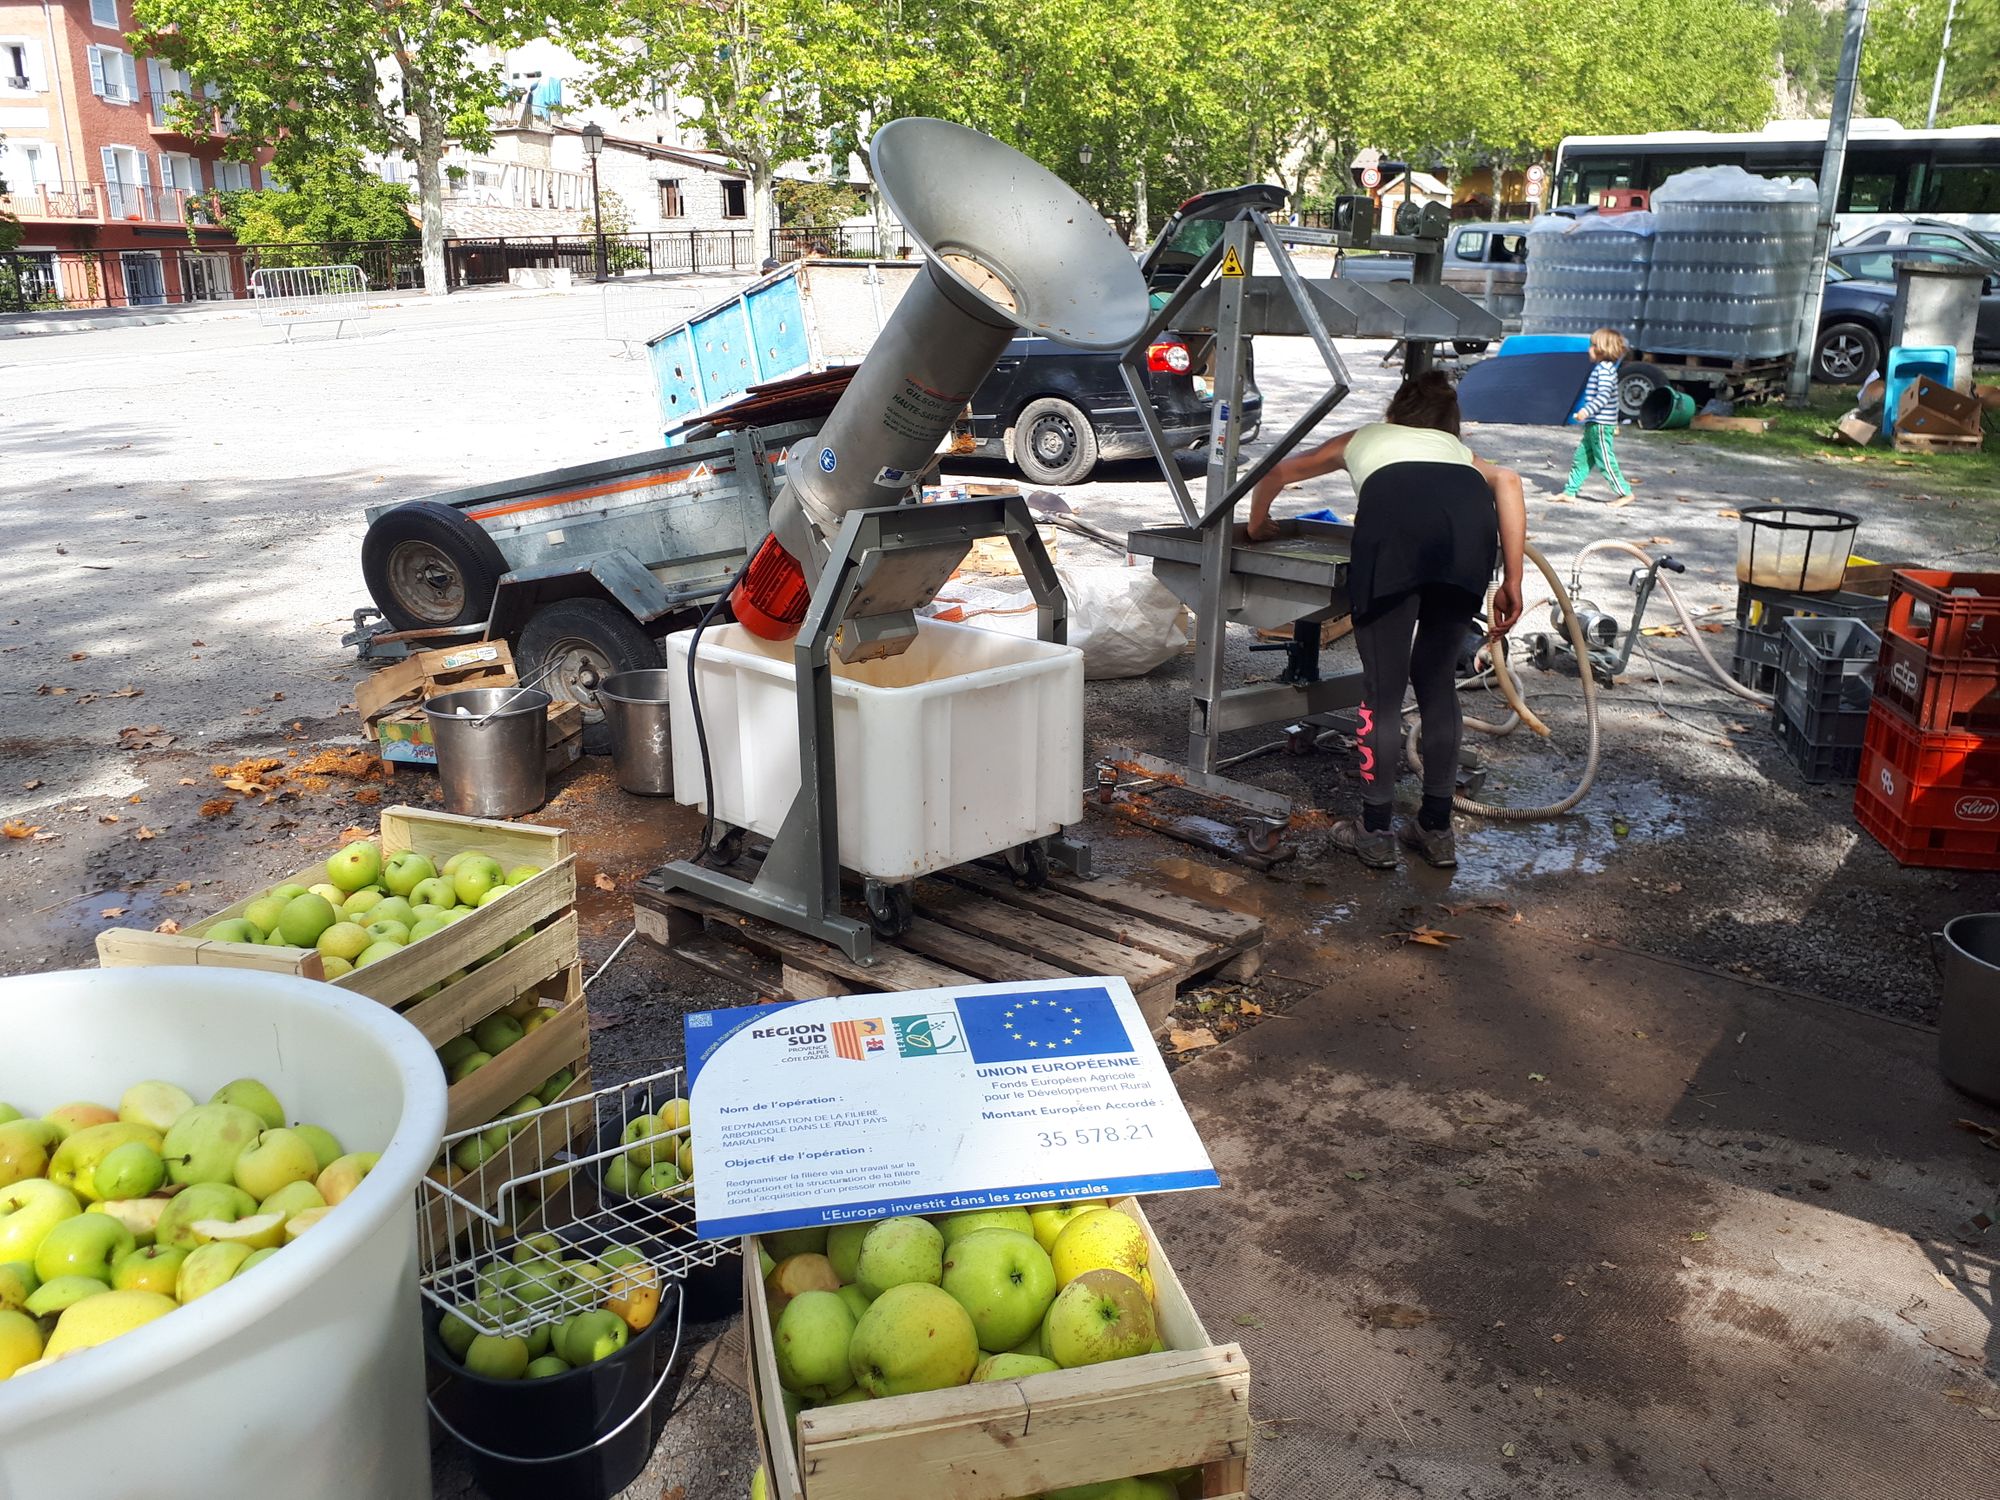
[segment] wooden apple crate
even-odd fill
[[[1140,1223],[1150,1243],[1160,1335],[1168,1352],[1049,1374],[803,1411],[793,1432],[785,1418],[755,1237],[744,1246],[749,1381],[753,1418],[775,1500],[893,1500],[904,1495],[931,1500],[1014,1500],[1047,1490],[1185,1467],[1199,1469],[1182,1493],[1219,1500],[1248,1500],[1250,1370],[1239,1345],[1213,1346],[1136,1198],[1114,1203]]]

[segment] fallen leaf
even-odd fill
[[[167,888],[167,893],[176,895],[188,893],[191,889],[191,882],[183,880]]]
[[[339,844],[343,847],[350,843],[373,838],[375,831],[359,826],[350,826],[342,831],[339,837]]]
[[[122,689],[109,692],[105,696],[116,699],[133,698],[143,695],[145,690],[129,685]]]
[[[1614,818],[1612,822],[1612,831],[1615,837],[1622,839],[1628,836],[1631,830],[1629,823],[1621,818]]]
[[[24,781],[22,784],[23,789],[31,791],[39,788],[44,784],[40,778],[31,778]]]
[[[1243,999],[1239,1004],[1239,1012],[1245,1015],[1262,1016],[1266,1013],[1263,1007],[1258,1003]]]
[[[157,837],[156,832],[143,824],[134,835],[135,841],[148,841]]]
[[[1191,1029],[1172,1029],[1169,1033],[1169,1043],[1176,1054],[1217,1046],[1218,1040],[1213,1031],[1206,1027],[1196,1027]]]
[[[1734,509],[1723,509],[1716,513],[1718,517],[1725,519],[1740,519],[1740,512]]]
[[[1528,1082],[1543,1083],[1547,1081],[1546,1075],[1538,1072],[1532,1072],[1527,1075]]]
[[[280,702],[284,701],[286,695],[283,691],[272,692],[271,701],[276,702]]]
[[[180,925],[176,920],[169,918],[158,924],[154,930],[158,933],[169,935],[179,934]]]
[[[137,805],[141,803],[142,799],[140,794],[134,793],[126,799],[128,805]]]
[[[1447,917],[1454,918],[1470,912],[1481,911],[1489,911],[1505,914],[1511,910],[1506,903],[1497,901],[1481,901],[1454,906],[1441,904],[1439,908]]]
[[[1254,1317],[1243,1315],[1236,1315],[1232,1320],[1236,1326],[1251,1328],[1262,1328],[1266,1326],[1263,1321]]]
[[[201,817],[212,819],[232,812],[237,804],[233,798],[217,797],[202,803],[199,810]]]
[[[183,777],[179,779],[178,784],[182,786],[193,786],[197,784],[196,778],[187,777]]]
[[[1941,1272],[1933,1271],[1932,1275],[1939,1284],[1949,1290],[1955,1290],[1955,1284],[1951,1278]]]
[[[0,824],[0,833],[11,839],[28,839],[38,831],[39,825],[30,825],[17,820],[11,820]]]
[[[1357,1182],[1366,1181],[1368,1176],[1366,1171],[1358,1169],[1350,1169],[1343,1174],[1349,1180]]]
[[[1387,938],[1397,939],[1406,944],[1445,947],[1450,943],[1459,940],[1460,935],[1436,929],[1423,925],[1419,925],[1408,931],[1393,932],[1383,935]]]
[[[675,1484],[668,1488],[663,1488],[659,1500],[686,1500],[686,1491],[684,1485]]]
[[[1678,625],[1661,624],[1643,627],[1641,633],[1644,637],[1679,638],[1684,634]]]
[[[191,645],[195,647],[204,647],[206,643],[202,640],[191,640]]]
[[[113,919],[123,916],[128,909],[124,907],[108,907],[100,911],[101,918],[108,919]]]
[[[99,815],[99,822],[102,824],[115,824],[121,821],[119,815],[108,813]]]
[[[1684,1268],[1691,1269],[1695,1268],[1696,1262],[1691,1258],[1683,1254],[1680,1258],[1680,1262]]]
[[[1697,623],[1697,629],[1703,633],[1716,634],[1722,634],[1729,628],[1720,623],[1710,622]]]
[[[1646,539],[1639,545],[1652,546],[1674,546],[1673,540],[1663,536],[1654,536]]]
[[[1367,1308],[1363,1314],[1371,1326],[1403,1329],[1418,1327],[1431,1318],[1428,1310],[1422,1307],[1394,1302],[1389,1302]]]
[[[1710,1237],[1706,1231],[1695,1231],[1689,1234],[1690,1242],[1704,1242]]]
[[[1560,1344],[1566,1341],[1566,1335],[1558,1333],[1551,1336],[1551,1342]]]
[[[587,1030],[593,1032],[608,1028],[618,1023],[615,1017],[608,1015],[595,1015],[589,1017],[587,1021]]]
[[[1511,1442],[1501,1444],[1500,1451],[1501,1456],[1512,1459],[1516,1454],[1516,1445]]]
[[[593,884],[597,889],[607,892],[612,892],[616,890],[616,883],[608,874],[600,872],[594,877]]]

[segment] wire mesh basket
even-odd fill
[[[603,1307],[609,1298],[658,1292],[661,1279],[685,1283],[690,1275],[737,1252],[733,1243],[696,1237],[692,1176],[694,1166],[682,1069],[671,1068],[640,1079],[516,1114],[444,1137],[444,1167],[419,1182],[420,1290],[427,1300],[486,1335],[519,1335]]]

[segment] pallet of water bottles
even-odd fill
[[[1896,573],[1890,594],[1856,794],[1857,820],[1905,866],[2000,870],[2000,575],[1907,569]]]

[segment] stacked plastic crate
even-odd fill
[[[1854,781],[1860,764],[1881,640],[1860,619],[1788,617],[1782,621],[1783,655],[1775,686],[1774,727],[1789,756],[1809,783]]]
[[[1904,865],[2000,870],[2000,575],[1906,570],[1894,576],[1856,794],[1857,820]]]

